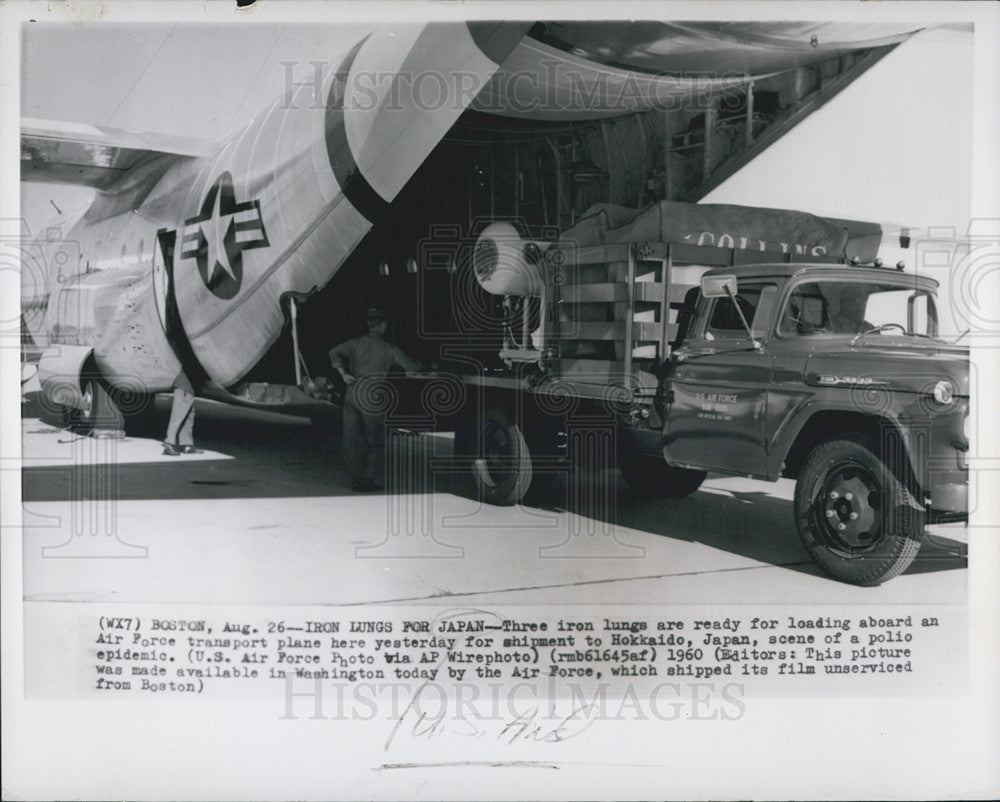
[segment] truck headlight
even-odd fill
[[[938,403],[944,405],[950,405],[954,396],[954,388],[951,382],[947,380],[940,380],[934,385],[933,392],[934,400]]]

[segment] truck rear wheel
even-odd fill
[[[670,466],[660,457],[634,453],[621,453],[618,458],[618,468],[630,488],[636,493],[645,497],[656,497],[679,498],[692,494],[700,487],[707,475],[705,471],[692,470]]]
[[[471,459],[467,459],[473,481],[480,497],[488,503],[501,506],[516,504],[522,500],[532,482],[533,474],[530,452],[520,427],[504,409],[492,406],[485,413],[480,425],[479,438],[472,426],[467,426],[460,432],[456,432],[456,454],[471,454]]]
[[[909,566],[919,550],[923,534],[924,515],[905,486],[885,462],[878,457],[878,445],[874,439],[859,435],[818,445],[807,458],[796,485],[794,506],[798,532],[812,559],[827,573],[839,580],[861,586],[875,586],[895,577]]]

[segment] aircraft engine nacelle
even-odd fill
[[[475,245],[473,256],[473,272],[478,282],[486,291],[496,295],[515,295],[529,297],[540,297],[544,291],[544,252],[551,244],[522,239],[512,224],[502,222],[491,224],[483,231]]]

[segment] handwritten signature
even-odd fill
[[[471,718],[461,713],[461,707],[454,711],[437,699],[432,714],[421,709],[420,698],[426,684],[419,687],[402,714],[396,719],[384,746],[387,752],[398,736],[429,740],[447,735],[491,740],[506,745],[522,742],[543,743],[559,743],[580,735],[595,721],[596,707],[582,703],[566,715],[558,718],[554,716],[542,717],[540,707],[536,705],[524,711],[497,721],[485,721]]]

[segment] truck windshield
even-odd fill
[[[866,283],[853,281],[820,280],[801,284],[792,292],[782,313],[779,326],[779,334],[799,336],[854,336],[888,324],[893,326],[880,333],[889,336],[899,336],[903,333],[919,336],[937,336],[937,318],[933,295],[926,291],[909,289],[895,284]]]

